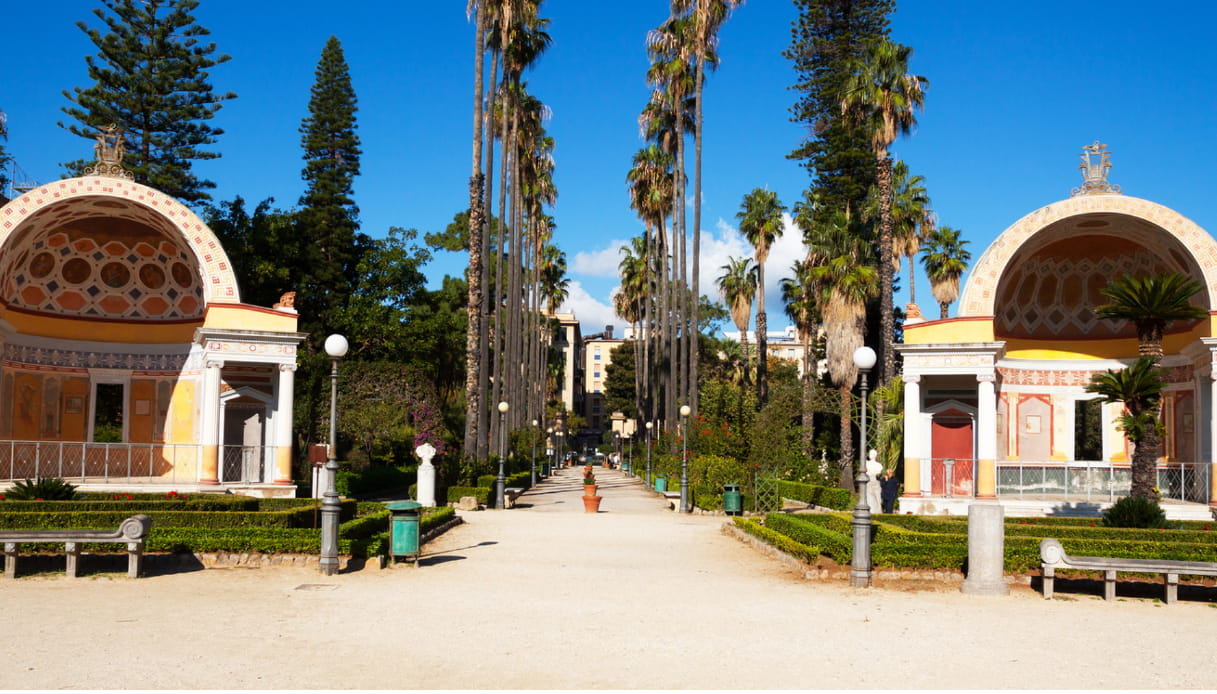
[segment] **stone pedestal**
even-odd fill
[[[961,587],[963,593],[975,595],[1008,595],[1009,588],[1005,580],[1003,567],[1004,553],[1004,509],[999,503],[972,503],[968,510],[968,567],[967,576]]]

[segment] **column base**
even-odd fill
[[[221,482],[217,479],[201,479],[199,482],[200,485],[209,486],[219,486]]]

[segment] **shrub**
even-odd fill
[[[415,477],[413,470],[401,467],[375,466],[366,468],[360,471],[340,470],[336,477],[336,485],[338,492],[341,496],[354,496],[379,492],[395,489],[405,488],[413,482]]]
[[[797,516],[779,513],[770,513],[765,518],[765,526],[802,544],[819,548],[821,553],[842,564],[852,561],[852,540],[848,534],[844,534],[819,523],[811,516]],[[832,517],[825,514],[824,518]],[[845,521],[847,527],[849,521]]]
[[[1155,500],[1144,497],[1130,497],[1123,497],[1104,512],[1102,522],[1104,526],[1116,528],[1162,528],[1169,527],[1164,512]]]
[[[5,491],[3,495],[5,499],[20,500],[72,500],[75,495],[75,486],[58,477],[48,478],[41,477],[32,482],[28,477],[23,481],[16,482],[14,486]]]
[[[461,497],[472,496],[476,497],[479,504],[484,506],[488,505],[492,489],[487,487],[452,486],[447,489],[446,496],[446,501],[450,503],[460,501]]]
[[[779,481],[779,493],[782,497],[837,510],[848,510],[853,504],[853,498],[850,491],[838,488],[787,481]]]

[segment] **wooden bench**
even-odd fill
[[[1119,558],[1080,556],[1071,556],[1065,553],[1059,541],[1051,538],[1045,538],[1039,543],[1043,574],[1042,578],[1044,598],[1053,597],[1054,572],[1058,568],[1102,571],[1104,575],[1104,599],[1110,601],[1115,599],[1117,572],[1159,573],[1164,575],[1165,595],[1165,604],[1174,604],[1177,600],[1178,579],[1180,575],[1194,575],[1217,576],[1217,563],[1176,560]]]
[[[5,569],[4,574],[6,578],[16,578],[18,547],[24,543],[64,543],[67,557],[66,572],[69,578],[76,578],[81,544],[90,543],[126,543],[128,556],[128,577],[135,578],[140,575],[144,542],[151,525],[151,520],[147,515],[139,514],[124,520],[117,530],[91,529],[57,530],[28,530],[22,529],[0,530],[0,540],[4,545]]]

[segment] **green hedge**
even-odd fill
[[[802,544],[812,547],[818,547],[821,553],[842,564],[849,563],[852,557],[852,540],[850,536],[828,527],[828,523],[816,522],[832,517],[828,514],[800,515],[770,513],[765,516],[765,526]]]
[[[848,510],[853,504],[853,494],[848,490],[832,487],[787,481],[778,481],[779,493],[781,497],[816,505],[837,510]]]
[[[484,506],[489,505],[490,496],[492,491],[492,487],[476,487],[454,486],[448,488],[446,494],[446,500],[450,503],[459,502],[462,497],[467,496],[475,496],[479,504]]]
[[[340,470],[336,476],[336,486],[338,493],[342,496],[354,496],[405,488],[415,481],[415,474],[414,467],[399,467],[377,466],[367,468],[361,471]]]
[[[784,552],[809,563],[817,561],[822,553],[818,546],[811,546],[798,542],[791,538],[752,520],[736,516],[733,520],[735,524],[745,532],[775,547]]]

